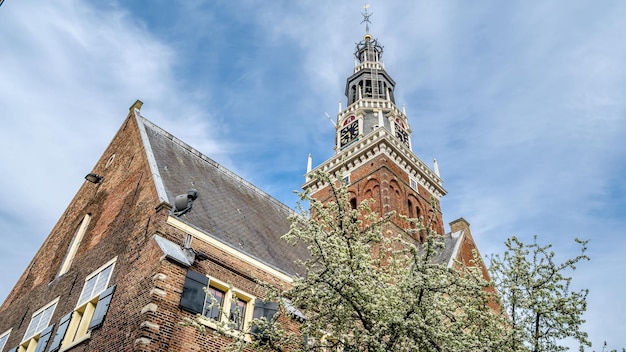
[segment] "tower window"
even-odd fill
[[[371,80],[367,80],[365,81],[365,85],[364,96],[367,97],[372,97],[372,82]]]
[[[349,202],[350,202],[351,209],[356,209],[357,207],[357,202],[356,198],[351,198]]]

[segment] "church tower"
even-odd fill
[[[383,214],[391,211],[414,218],[423,217],[425,224],[429,224],[439,234],[443,234],[444,230],[440,207],[440,198],[446,194],[435,163],[434,169],[430,169],[413,151],[411,137],[413,131],[404,110],[397,107],[394,96],[395,82],[387,72],[382,61],[383,47],[369,32],[370,14],[366,8],[363,14],[366,32],[361,41],[355,45],[355,65],[352,75],[347,78],[345,93],[347,100],[347,107],[339,111],[336,122],[335,155],[314,169],[308,168],[303,188],[311,193],[313,197],[322,200],[327,198],[328,186],[311,178],[312,173],[321,170],[349,185],[350,201],[353,206],[367,199],[374,199],[373,210]],[[404,226],[397,218],[397,225]]]

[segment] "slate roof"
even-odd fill
[[[457,257],[464,233],[464,231],[456,231],[458,232],[448,233],[442,236],[443,238],[443,248],[437,250],[437,255],[433,258],[433,262],[437,264],[445,264],[449,268],[451,268],[454,262]]]
[[[145,148],[150,160],[155,183],[160,196],[173,205],[176,195],[185,194],[192,188],[198,190],[198,197],[193,203],[193,208],[180,219],[238,250],[247,254],[279,270],[292,275],[298,272],[294,260],[308,257],[306,249],[301,246],[295,247],[279,238],[290,230],[288,218],[291,209],[223,166],[199,152],[141,116],[137,116]]]

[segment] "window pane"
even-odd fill
[[[42,330],[49,325],[50,320],[52,316],[53,311],[56,304],[43,311],[38,325],[38,330],[40,331]]]
[[[244,321],[247,304],[248,303],[240,299],[236,299],[238,300],[232,302],[230,312],[230,321],[234,324],[233,328],[240,330],[243,328],[243,321]]]
[[[41,318],[41,313],[36,314],[38,315],[33,316],[27,330],[25,334],[25,339],[34,335],[38,325]]]
[[[205,299],[205,309],[203,315],[207,317],[215,320],[219,320],[220,312],[223,305],[224,298],[225,292],[213,287],[207,287],[207,295]],[[217,302],[212,306],[211,306],[213,302],[211,298],[211,294]]]
[[[97,276],[95,276],[86,281],[86,282],[84,286],[83,291],[80,296],[78,305],[82,305],[85,302],[91,298],[91,295],[96,284],[97,278]]]
[[[110,276],[112,269],[112,265],[111,265],[106,268],[100,273],[98,274],[98,278],[92,294],[91,297],[95,296],[99,294],[106,289],[106,286]]]
[[[9,333],[6,333],[0,337],[0,351],[2,351],[8,339],[9,335]]]

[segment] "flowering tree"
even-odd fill
[[[307,208],[301,207],[291,218],[291,229],[283,238],[291,243],[306,245],[311,258],[301,261],[303,276],[296,278],[289,289],[281,292],[266,284],[267,299],[280,302],[278,313],[271,319],[254,319],[246,331],[234,334],[228,325],[217,323],[217,332],[233,337],[232,350],[283,351],[362,351],[366,352],[409,351],[562,351],[568,349],[560,344],[566,338],[573,338],[579,342],[581,351],[590,344],[585,333],[581,329],[588,290],[570,291],[571,277],[565,276],[566,270],[574,270],[578,262],[589,259],[585,254],[587,241],[577,241],[581,246],[581,254],[560,264],[555,262],[551,246],[527,245],[514,236],[506,241],[507,251],[501,256],[492,256],[490,271],[494,282],[488,282],[482,274],[480,259],[476,254],[469,266],[458,263],[451,268],[434,260],[443,249],[442,236],[431,229],[432,218],[401,219],[408,226],[398,227],[394,212],[381,215],[371,210],[372,201],[364,201],[353,209],[347,188],[321,172],[314,177],[330,186],[330,197],[322,202],[303,192],[300,198],[310,204]],[[287,329],[279,323],[281,315],[294,314],[295,307],[307,317],[296,331]],[[204,325],[195,321],[187,321],[203,331]],[[424,243],[415,238],[427,238]]]
[[[590,259],[585,253],[587,241],[575,240],[581,247],[581,254],[557,264],[554,259],[555,254],[551,249],[551,245],[542,246],[538,244],[536,236],[532,244],[525,244],[514,236],[506,241],[507,250],[502,257],[496,255],[491,257],[490,271],[502,301],[502,306],[509,318],[510,329],[508,329],[510,347],[514,350],[539,352],[548,351],[563,351],[569,349],[562,345],[564,339],[572,338],[579,342],[581,352],[587,346],[591,346],[586,333],[581,330],[581,326],[584,322],[582,316],[586,309],[587,288],[576,291],[570,289],[571,277],[565,275],[567,270],[575,270],[578,262]]]
[[[433,219],[400,219],[406,226],[396,226],[397,214],[392,212],[380,215],[371,210],[372,201],[364,201],[353,209],[346,186],[338,184],[327,175],[321,173],[314,176],[330,186],[330,197],[322,202],[304,193],[300,194],[302,200],[308,202],[308,208],[301,207],[291,218],[291,229],[283,238],[291,243],[308,247],[310,257],[301,261],[303,276],[295,278],[292,287],[282,292],[267,285],[267,298],[281,303],[278,314],[271,319],[262,318],[253,320],[249,331],[234,334],[229,326],[217,323],[217,332],[233,337],[232,350],[299,351],[438,351],[513,351],[517,345],[507,342],[510,328],[506,315],[501,313],[492,283],[485,279],[478,254],[469,266],[458,263],[451,268],[436,259],[443,248],[443,236],[434,232],[430,225]],[[280,322],[279,316],[294,312],[295,307],[306,316],[297,331],[286,329]],[[204,331],[204,324],[189,319],[188,323]],[[251,341],[246,336],[255,336]]]
[[[479,256],[475,255],[474,265],[466,266],[460,263],[451,268],[434,260],[443,249],[442,235],[434,232],[430,225],[432,219],[400,219],[408,226],[398,227],[394,212],[380,215],[371,210],[371,201],[365,201],[353,208],[347,188],[324,173],[314,176],[330,186],[330,197],[322,202],[302,192],[301,197],[310,206],[301,208],[291,218],[291,229],[283,238],[291,243],[304,245],[308,248],[311,258],[300,261],[304,275],[296,278],[289,289],[280,292],[268,286],[268,297],[282,303],[279,313],[270,320],[263,318],[254,320],[251,325],[255,338],[250,342],[244,342],[245,333],[235,336],[231,348],[235,350],[308,351],[357,351],[378,352],[401,351],[506,351],[509,346],[504,339],[507,324],[506,317],[499,312],[493,286],[484,278]],[[288,331],[279,322],[278,316],[294,309],[295,306],[307,317],[300,325],[298,331]],[[427,238],[422,244],[417,238]]]
[[[304,244],[309,250],[310,258],[301,262],[305,276],[296,278],[291,288],[279,294],[290,299],[292,304],[303,311],[306,317],[295,337],[281,330],[280,338],[266,337],[271,344],[258,344],[259,348],[278,350],[284,348],[294,351],[479,351],[502,350],[504,318],[491,308],[495,299],[489,282],[485,280],[479,267],[464,267],[459,262],[454,270],[432,260],[442,248],[441,237],[428,226],[431,219],[403,219],[410,225],[405,229],[398,227],[391,221],[395,214],[389,213],[381,216],[371,210],[369,201],[364,201],[353,210],[345,186],[334,186],[335,182],[327,175],[319,174],[315,176],[331,186],[331,198],[322,202],[301,193],[302,199],[309,202],[309,209],[300,208],[299,213],[293,216],[291,230],[284,237],[288,242]],[[416,232],[427,232],[426,243],[416,242]]]

